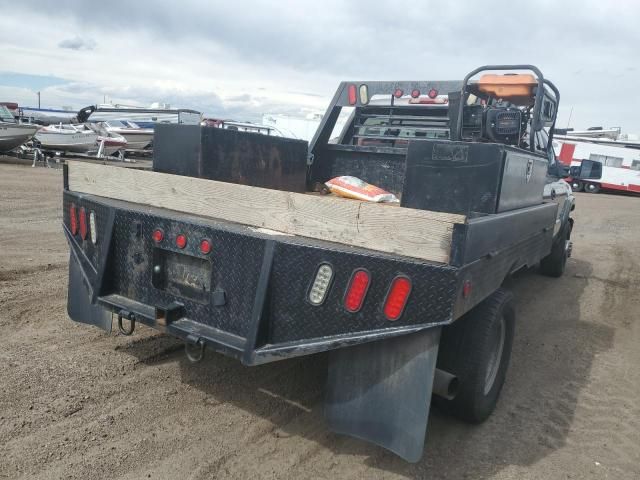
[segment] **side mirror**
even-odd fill
[[[568,166],[561,164],[555,161],[549,164],[548,171],[548,175],[560,178],[566,178],[570,176],[570,171]]]

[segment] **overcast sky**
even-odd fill
[[[323,111],[340,79],[403,80],[458,80],[478,65],[494,63],[529,63],[537,65],[561,90],[560,126],[566,126],[572,108],[571,127],[621,126],[625,132],[640,133],[640,1],[472,1],[430,2],[364,1],[183,1],[64,1],[0,0],[0,101],[15,101],[24,106],[37,105],[36,91],[41,91],[43,107],[71,106],[75,109],[102,101],[147,106],[152,102],[168,102],[174,107],[195,108],[211,116],[258,121],[264,113],[286,112],[296,114]]]

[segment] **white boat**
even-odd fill
[[[151,128],[142,128],[133,122],[125,120],[120,121],[116,120],[109,120],[100,124],[109,132],[123,136],[127,142],[127,150],[142,150],[151,146],[153,140],[154,130]]]
[[[0,105],[0,152],[4,153],[8,152],[30,140],[38,130],[38,126],[30,124],[21,124],[16,121],[13,115],[4,105]]]
[[[99,136],[97,132],[87,128],[83,125],[59,124],[41,128],[35,136],[35,140],[39,143],[41,149],[68,152],[84,153],[96,149],[97,141]]]

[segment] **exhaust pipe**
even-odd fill
[[[459,383],[458,378],[454,375],[436,368],[433,381],[432,393],[447,400],[453,400],[458,393]]]

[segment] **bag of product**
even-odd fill
[[[399,202],[398,198],[393,194],[353,176],[340,176],[327,181],[325,184],[331,192],[339,196],[356,199],[364,201],[379,202]]]

